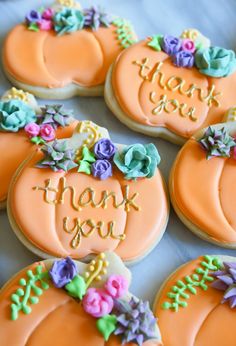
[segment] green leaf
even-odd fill
[[[109,338],[111,334],[115,331],[117,323],[117,319],[115,315],[106,315],[101,318],[97,320],[96,325],[98,330],[103,336],[106,342]]]
[[[150,41],[149,41],[147,45],[157,51],[161,51],[161,42],[163,38],[163,36],[159,34],[160,35],[156,35],[152,37]]]
[[[39,27],[38,27],[37,23],[31,23],[28,27],[29,30],[37,32],[39,31]]]
[[[81,161],[86,161],[90,163],[94,163],[96,160],[94,154],[88,149],[89,148],[85,146],[82,150],[82,154],[83,160]]]
[[[43,144],[47,143],[40,137],[36,136],[31,138],[31,142],[37,145]]]
[[[82,299],[86,292],[86,285],[85,281],[83,277],[79,275],[76,275],[71,282],[66,285],[65,288],[68,292],[69,295],[75,298],[82,300]]]
[[[78,172],[84,173],[88,175],[91,175],[91,164],[89,162],[85,161],[80,161],[79,164]]]

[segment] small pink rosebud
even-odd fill
[[[30,138],[38,136],[38,135],[40,132],[40,126],[38,124],[31,122],[33,123],[28,123],[25,127],[24,129],[27,134]]]
[[[192,40],[188,39],[184,39],[182,40],[182,44],[181,46],[183,50],[189,52],[194,53],[196,49],[195,44]]]
[[[49,8],[45,9],[42,15],[42,18],[46,20],[51,20],[53,18],[54,14],[54,10],[52,8]]]
[[[128,291],[128,283],[127,279],[123,276],[119,275],[111,275],[108,279],[105,285],[105,288],[108,294],[117,299],[123,297]]]
[[[51,141],[55,139],[55,131],[53,127],[51,125],[47,124],[43,124],[42,126],[41,124],[40,131],[40,135],[42,138],[43,139],[47,142]]]
[[[53,28],[53,24],[51,20],[47,20],[43,19],[41,20],[37,23],[40,29],[40,30],[44,31],[48,31],[52,29]]]
[[[114,304],[112,297],[105,292],[105,291],[101,289],[89,288],[87,292],[82,301],[83,307],[86,312],[94,317],[99,318],[110,313],[112,311]]]

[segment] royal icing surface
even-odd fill
[[[207,160],[206,156],[206,152],[195,138],[191,138],[184,146],[180,152],[174,165],[171,177],[170,183],[173,202],[184,216],[198,228],[212,239],[219,242],[223,245],[225,243],[234,245],[236,241],[236,217],[235,219],[236,207],[234,201],[234,197],[236,192],[235,188],[234,179],[236,168],[236,162],[232,154],[230,158],[220,157],[213,157]]]
[[[158,322],[163,338],[163,344],[166,346],[187,346],[191,345],[208,346],[210,339],[210,344],[217,346],[225,345],[230,346],[235,346],[235,340],[232,329],[236,321],[235,309],[230,307],[227,303],[221,304],[223,292],[211,287],[211,282],[206,283],[207,289],[202,289],[196,286],[197,294],[192,294],[187,289],[185,293],[189,294],[189,299],[186,298],[187,306],[183,308],[179,308],[178,312],[163,309],[163,304],[168,300],[167,294],[172,291],[172,287],[175,286],[178,280],[182,280],[186,277],[194,274],[197,268],[201,267],[200,263],[204,260],[202,257],[188,263],[179,269],[168,279],[159,295],[155,309],[155,313],[158,318]]]
[[[3,289],[0,293],[0,337],[2,346],[13,345],[23,346],[27,345],[32,346],[42,345],[47,346],[51,345],[52,339],[58,344],[62,346],[67,346],[68,342],[72,344],[80,344],[86,346],[101,346],[105,345],[112,346],[117,346],[122,344],[121,340],[119,336],[111,335],[107,343],[99,332],[96,326],[97,319],[93,317],[84,310],[82,302],[77,299],[72,298],[64,288],[56,288],[53,283],[48,277],[43,280],[49,286],[41,293],[36,304],[30,304],[30,301],[26,302],[31,309],[30,313],[19,312],[18,318],[12,321],[10,317],[11,311],[11,300],[14,294],[21,288],[20,283],[27,282],[27,272],[30,271],[34,274],[39,266],[41,266],[41,271],[46,272],[52,268],[52,262],[40,262],[34,264],[23,270],[5,285]],[[113,266],[106,276],[118,274],[118,278],[122,275],[129,285],[130,283],[130,275],[127,271],[111,254],[108,258],[110,262],[106,261],[108,266]],[[148,346],[158,346],[162,345],[157,327],[155,327],[155,336],[152,340],[148,340],[142,344]],[[82,280],[86,269],[86,265],[77,264],[79,269],[78,274]],[[102,278],[97,282],[92,283],[92,287],[102,287],[106,279]],[[35,292],[31,289],[29,292],[29,297],[34,296]],[[126,343],[125,345],[135,346],[138,343]],[[41,287],[40,283],[37,283],[37,287]],[[97,261],[95,260],[95,266]]]
[[[133,120],[141,124],[153,127],[164,127],[184,138],[188,138],[197,130],[211,124],[221,122],[225,112],[234,102],[234,94],[231,86],[236,84],[236,74],[233,73],[223,78],[216,78],[210,77],[202,73],[195,67],[176,67],[170,56],[163,51],[158,51],[149,46],[150,38],[134,45],[122,53],[117,59],[114,65],[112,73],[112,85],[113,91],[118,102],[125,114]]]

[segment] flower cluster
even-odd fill
[[[149,40],[148,45],[155,50],[160,51],[162,50],[171,57],[174,65],[178,67],[183,67],[190,68],[195,65],[198,69],[200,73],[213,77],[225,77],[233,73],[236,69],[236,57],[235,52],[219,47],[210,46],[210,41],[199,32],[193,29],[184,31],[180,38],[168,35],[155,35]]]
[[[203,136],[199,141],[199,143],[203,149],[207,152],[207,159],[211,159],[213,157],[230,157],[231,155],[231,149],[235,148],[236,147],[236,143],[233,137],[230,136],[228,132],[224,127],[220,129],[216,129],[213,127],[209,127],[206,131]]]
[[[44,30],[44,31],[55,30],[58,35],[62,35],[66,33],[71,33],[80,30],[84,28],[91,28],[94,30],[98,30],[99,27],[102,26],[108,27],[112,21],[112,17],[99,7],[95,6],[92,7],[83,11],[75,7],[71,7],[66,6],[55,9],[53,8],[43,8],[37,11],[32,9],[26,16],[26,23],[29,30],[35,31]]]
[[[90,286],[83,276],[79,275],[77,266],[71,258],[67,258],[55,261],[49,271],[49,275],[55,287],[65,289],[69,295],[81,301],[83,308],[85,312],[97,319],[96,324],[98,330],[107,342],[111,334],[117,335],[121,337],[123,343],[127,343],[131,341],[141,346],[147,340],[155,337],[156,320],[147,302],[142,302],[135,298],[128,298],[128,281],[124,276],[114,274],[109,276],[103,287],[99,288],[89,287]]]

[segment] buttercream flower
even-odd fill
[[[132,179],[141,178],[145,177],[150,178],[155,174],[156,168],[160,162],[160,157],[158,152],[154,144],[150,143],[151,144],[144,145],[140,144],[136,144],[125,147],[122,152],[117,152],[114,157],[114,162],[120,171],[125,174],[125,178],[129,180]]]
[[[114,298],[118,299],[124,296],[128,291],[128,282],[126,278],[124,276],[120,275],[111,275],[108,279],[105,285],[105,288],[108,293]]]
[[[179,52],[172,56],[172,60],[175,66],[180,67],[184,67],[191,68],[194,64],[194,57],[192,53],[187,51],[179,51]]]
[[[83,28],[84,24],[84,16],[82,12],[78,10],[71,8],[63,8],[60,12],[56,13],[53,18],[55,31],[60,35],[62,35],[66,33],[70,33],[74,32]]]
[[[225,49],[220,47],[210,47],[202,50],[198,50],[195,55],[195,63],[200,72],[206,75],[213,77],[225,77],[233,73],[236,69],[236,59],[234,51]]]
[[[53,24],[51,20],[47,20],[43,19],[41,21],[37,23],[40,29],[40,30],[44,31],[48,31],[52,29],[53,28]]]
[[[112,158],[117,150],[115,146],[110,139],[104,138],[103,138],[97,142],[94,147],[94,153],[96,158],[99,159],[106,159],[108,160]]]
[[[183,39],[182,42],[181,46],[182,50],[192,53],[194,53],[196,49],[194,41],[193,41],[189,39]]]
[[[104,290],[100,289],[92,288],[88,288],[87,292],[82,301],[83,307],[86,312],[94,317],[99,318],[106,315],[110,314],[113,308],[114,304],[112,297],[105,292]]]
[[[36,115],[34,110],[25,103],[21,101],[16,99],[13,99],[9,101],[0,101],[0,131],[5,131],[16,132],[20,129],[25,127],[28,123],[37,121],[36,120]]]
[[[162,47],[162,48],[168,55],[172,55],[177,53],[181,48],[181,40],[178,38],[168,35],[164,35],[161,43]]]
[[[96,160],[92,165],[92,172],[93,176],[98,178],[102,180],[106,180],[108,177],[112,176],[112,167],[111,163],[107,160]]]
[[[31,10],[26,16],[26,18],[25,16],[26,20],[29,24],[34,23],[38,23],[42,18],[41,14],[39,14],[41,13],[35,10]]]
[[[77,267],[74,261],[69,257],[67,257],[67,258],[55,261],[49,271],[49,274],[52,280],[55,287],[60,288],[61,288],[68,284],[76,276],[78,272]]]
[[[40,135],[44,140],[48,142],[54,140],[55,138],[55,131],[53,127],[51,125],[47,124],[43,124],[42,126],[41,124],[40,131]]]
[[[92,28],[94,30],[99,30],[97,29],[101,26],[109,27],[109,26],[112,21],[112,17],[108,14],[100,7],[95,5],[90,8],[84,10],[85,22],[84,26]]]
[[[210,47],[211,42],[210,41],[207,37],[204,36],[201,32],[196,29],[190,28],[192,29],[188,29],[184,30],[180,37],[184,39],[189,39],[193,41],[195,45],[196,49],[201,49]]]
[[[38,136],[40,132],[40,126],[36,123],[32,122],[28,124],[24,127],[25,131],[30,138]]]
[[[53,18],[54,14],[54,10],[52,8],[48,8],[44,10],[42,16],[43,19],[47,20],[51,20]]]

